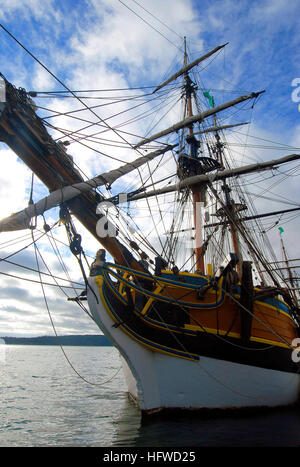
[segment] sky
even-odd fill
[[[214,64],[215,69],[202,67],[205,80],[209,79],[211,88],[235,89],[243,93],[251,91],[266,91],[258,101],[253,113],[244,115],[253,117],[248,136],[250,142],[253,135],[295,148],[300,148],[300,118],[299,105],[300,95],[299,44],[299,38],[300,0],[292,0],[287,3],[282,0],[217,0],[212,2],[205,0],[53,0],[0,0],[0,23],[37,59],[54,75],[47,71],[3,29],[0,29],[0,71],[14,86],[36,91],[50,91],[64,89],[53,75],[71,89],[84,90],[152,86],[160,83],[182,65],[183,36],[186,36],[189,54],[191,60],[221,44],[228,43]],[[21,336],[52,335],[53,330],[37,273],[32,271],[25,274],[18,266],[1,261],[0,272],[31,278],[38,282],[24,282],[5,275],[1,275],[0,304],[0,336],[17,335]],[[1,170],[0,175],[0,219],[27,206],[32,174],[8,147],[0,143]],[[71,334],[98,333],[98,329],[77,305],[67,301],[65,295],[52,285],[46,289],[47,304],[58,334]],[[37,267],[34,248],[30,247],[9,258],[7,256],[32,242],[31,232],[23,231],[9,235],[0,234],[0,256],[33,269]],[[76,144],[68,151],[88,176],[113,168],[112,161]],[[63,268],[55,251],[54,240],[42,238],[40,252],[52,273],[62,278]],[[37,105],[61,111],[74,110],[78,104],[71,101],[36,99]],[[80,269],[64,245],[60,244],[66,266],[71,273],[73,280],[82,283]],[[266,150],[262,153],[254,148],[247,161],[279,157],[296,151],[280,151]],[[299,203],[297,179],[289,178],[289,198]],[[34,187],[35,201],[48,193],[36,179]],[[127,161],[131,156],[124,150],[110,149],[111,155]],[[94,255],[98,244],[91,239],[87,246],[88,254]],[[104,120],[109,114],[109,108],[102,108],[98,115]],[[47,219],[49,223],[57,221],[57,213],[52,211]],[[284,229],[296,236],[296,228],[289,223]],[[69,125],[69,120],[61,116],[59,123],[64,128]],[[53,234],[61,241],[66,239],[58,228]],[[216,95],[216,99],[229,99],[225,91]],[[296,241],[292,248],[292,254],[300,256]],[[38,115],[46,115],[41,108]]]

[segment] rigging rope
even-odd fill
[[[41,279],[41,274],[38,257],[38,253],[40,253],[34,238],[33,230],[31,233],[32,237],[32,242],[34,246],[35,257],[36,261],[37,269],[40,279],[39,282],[41,286],[44,300],[48,315],[55,335],[59,345],[66,360],[75,373],[84,381],[89,384],[95,386],[101,386],[110,382],[113,378],[117,376],[122,367],[122,365],[108,380],[98,383],[92,382],[88,380],[79,373],[74,366],[67,355],[64,349],[59,336],[57,332],[49,307],[44,287],[44,284]]]
[[[149,26],[159,34],[165,39],[172,45],[182,52],[183,52],[183,49],[179,47],[173,42],[166,37],[166,36],[153,26],[141,16],[137,13],[131,8],[127,5],[121,0],[117,0],[124,6],[134,14],[138,17]]]

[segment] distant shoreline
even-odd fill
[[[1,336],[0,340],[4,340],[5,344],[10,345],[51,345],[56,346],[61,344],[65,346],[112,346],[108,339],[103,335],[67,335],[63,336],[59,336],[59,341],[56,336],[43,336],[26,338],[24,337],[13,337]]]

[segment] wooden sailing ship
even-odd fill
[[[263,215],[246,216],[247,204],[231,196],[230,179],[242,175],[265,171],[300,158],[300,154],[291,154],[275,160],[232,168],[226,162],[222,131],[242,124],[220,125],[216,119],[219,113],[242,102],[255,100],[262,92],[251,93],[217,106],[208,91],[204,94],[210,104],[208,109],[194,112],[193,102],[198,88],[189,75],[197,65],[221,49],[223,44],[189,64],[185,51],[183,68],[152,91],[157,92],[180,79],[185,115],[181,121],[132,145],[132,150],[139,150],[158,140],[160,145],[133,161],[85,181],[64,148],[54,141],[37,115],[29,94],[24,90],[17,90],[2,76],[6,91],[0,117],[0,139],[13,149],[49,189],[49,196],[0,222],[0,232],[28,228],[33,218],[56,206],[61,206],[61,215],[68,228],[71,251],[78,256],[81,252],[81,239],[74,229],[70,215],[75,216],[102,245],[91,268],[86,291],[91,314],[96,323],[119,350],[122,358],[129,392],[145,413],[172,408],[190,409],[285,405],[295,403],[299,396],[299,363],[292,357],[299,334],[299,312],[296,286],[290,273],[291,284],[284,284],[274,268],[270,268],[267,257],[253,242],[247,231],[246,223]],[[108,219],[99,205],[108,201],[117,207],[120,200],[117,196],[105,198],[95,190],[100,186],[110,187],[117,179],[175,149],[178,182],[149,190],[143,186],[126,194],[130,203],[175,192],[181,202],[189,200],[193,211],[193,226],[182,230],[193,232],[192,269],[187,271],[184,263],[178,268],[171,245],[178,232],[174,218],[169,231],[170,244],[158,254],[149,255],[141,243],[127,235],[127,246],[119,240],[116,229],[109,230],[117,219]],[[208,188],[215,201],[214,222],[202,220],[199,209],[205,206]],[[218,230],[229,235],[228,248],[223,244],[210,246],[210,241]],[[200,138],[206,134],[214,135],[213,143],[205,144]],[[165,142],[164,137],[178,133],[178,141]],[[208,119],[212,119],[212,126],[200,126]],[[106,261],[106,254],[110,255],[113,261]],[[253,280],[253,270],[260,279]],[[285,256],[286,268],[290,272],[288,261]],[[209,248],[212,259],[208,259]]]

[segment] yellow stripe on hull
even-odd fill
[[[149,326],[157,328],[164,331],[179,334],[183,331],[200,332],[240,339],[241,335],[240,331],[241,327],[239,308],[238,304],[227,296],[223,302],[211,308],[205,306],[205,298],[201,304],[201,308],[189,308],[189,304],[195,304],[195,302],[189,302],[185,307],[189,313],[190,317],[190,323],[187,323],[182,327],[177,328],[173,325],[161,322],[154,318],[147,319],[146,315],[154,301],[166,302],[162,297],[161,292],[166,293],[166,289],[169,289],[170,298],[178,307],[182,306],[179,298],[174,297],[174,293],[172,294],[176,288],[176,284],[172,285],[164,283],[164,289],[162,280],[154,291],[155,296],[145,293],[148,299],[140,313],[132,310],[143,321]],[[294,322],[290,315],[272,305],[261,301],[256,301],[253,308],[252,332],[250,337],[250,341],[257,342],[279,347],[290,348],[289,344],[296,336]],[[117,290],[109,280],[102,276],[96,276],[95,280],[99,288],[100,294],[106,309],[112,318],[116,321],[104,298],[102,291],[103,281],[124,305],[127,305],[127,297],[123,296],[120,292],[126,282],[122,281]],[[141,335],[137,337],[130,333],[125,327],[121,325],[125,332],[137,341],[153,350],[160,351],[164,353],[173,354],[167,350],[161,350],[151,346],[156,344],[149,340],[150,344],[144,343]],[[132,292],[138,291],[134,284],[130,282]],[[240,297],[236,295],[234,297],[237,301]],[[182,285],[181,288],[187,288]],[[218,292],[218,299],[220,295]]]
[[[183,354],[179,354],[177,350],[175,355],[171,348],[167,347],[164,349],[156,347],[156,344],[148,339],[148,343],[144,341],[143,337],[132,333],[122,324],[119,326],[123,328],[121,329],[134,340],[140,344],[148,348],[153,351],[159,352],[167,355],[174,356],[174,355],[185,359],[195,361],[199,356],[190,352],[187,352],[190,357]],[[111,318],[115,323],[119,323],[118,322],[115,317],[111,311],[109,306],[107,303],[102,291],[103,281],[103,276],[97,276],[95,281],[99,287],[99,294],[102,302],[107,312]]]

